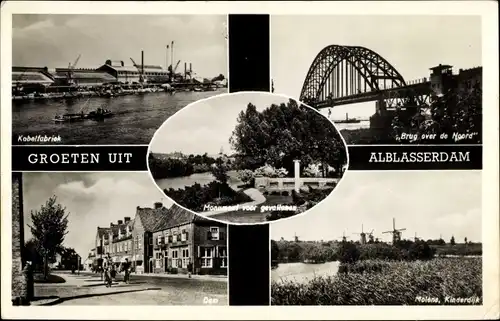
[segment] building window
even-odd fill
[[[226,268],[227,266],[227,251],[226,247],[219,247],[219,251],[218,252],[221,259],[221,267]]]
[[[168,237],[168,241],[169,243],[173,243],[173,236],[171,235],[169,236]]]
[[[181,241],[186,241],[187,239],[187,232],[184,231],[181,235]]]
[[[209,231],[210,236],[209,239],[214,240],[219,240],[219,228],[217,227],[210,227],[210,233]]]
[[[213,265],[213,248],[209,247],[202,247],[201,249],[200,247],[201,256],[200,254],[201,260],[201,266],[204,268],[211,268]]]
[[[178,264],[178,251],[176,250],[172,250],[172,267],[175,268],[179,267]]]
[[[189,260],[189,249],[183,249],[182,252],[182,266],[183,268],[187,268]]]
[[[158,236],[158,245],[161,245],[163,242],[163,236],[159,235],[161,236]]]
[[[142,236],[138,236],[138,241],[139,239],[138,244],[138,249],[141,249],[142,247]]]
[[[177,243],[177,238],[178,240],[176,233],[177,232],[174,232],[173,239],[174,244],[176,241]]]

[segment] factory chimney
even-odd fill
[[[141,54],[141,73],[144,74],[144,52],[142,49]]]
[[[184,80],[188,79],[187,78],[187,64],[185,61],[184,66]]]
[[[190,63],[189,66],[190,79],[192,79],[192,63]]]

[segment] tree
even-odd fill
[[[53,196],[47,200],[45,204],[41,206],[40,210],[35,211],[31,211],[32,226],[29,226],[34,239],[37,245],[38,253],[42,256],[44,265],[44,277],[47,278],[48,274],[48,264],[50,259],[54,258],[57,253],[61,253],[64,249],[63,244],[66,233],[67,235],[68,214],[66,212],[66,208],[57,203],[56,204],[57,196]]]
[[[303,105],[298,105],[296,101],[291,100],[286,104],[272,105],[261,112],[257,111],[254,105],[248,104],[247,109],[239,114],[236,126],[230,139],[231,144],[241,157],[240,162],[240,168],[256,169],[267,164],[273,167],[286,169],[291,176],[294,171],[294,160],[300,160],[303,168],[313,163],[318,164],[328,164],[339,172],[345,164],[347,159],[345,147],[339,133],[331,124],[329,120],[315,111]]]
[[[278,265],[279,255],[279,248],[277,242],[273,240],[271,240],[271,265],[275,267]]]
[[[450,245],[452,245],[452,246],[456,244],[455,241],[455,239],[453,235],[450,240]]]
[[[464,239],[464,243],[467,244],[468,242],[468,240],[466,236]]]
[[[218,181],[223,184],[226,184],[228,180],[227,169],[221,157],[220,157],[216,159],[216,161],[211,168],[211,172],[212,174],[216,179]]]

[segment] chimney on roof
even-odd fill
[[[118,225],[124,224],[123,223],[123,221],[121,220],[119,220],[117,221]]]
[[[155,202],[154,204],[154,208],[157,209],[159,209],[163,207],[163,204],[160,202]]]
[[[131,219],[130,217],[124,217],[124,223],[128,223]]]

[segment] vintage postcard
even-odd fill
[[[224,319],[423,320],[498,319],[500,315],[498,124],[498,3],[485,1],[373,1],[207,2],[142,1],[138,2],[12,1],[1,4],[1,81],[2,317],[8,319]]]

